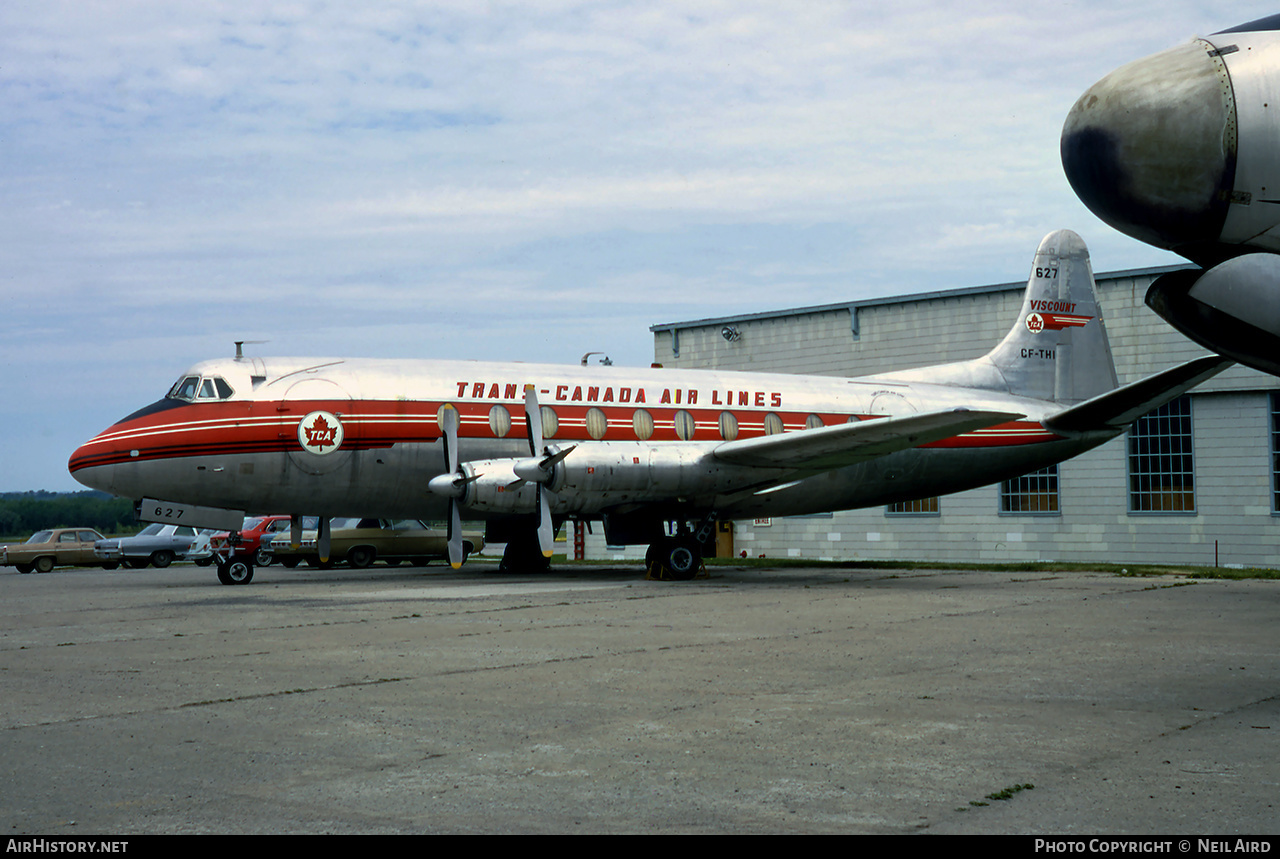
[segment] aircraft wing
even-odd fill
[[[1232,359],[1212,355],[1192,360],[1115,389],[1068,408],[1044,421],[1046,428],[1056,431],[1078,432],[1102,429],[1120,429],[1156,408],[1172,400],[1235,363]]]
[[[853,464],[1023,417],[1020,413],[956,408],[889,418],[883,418],[727,442],[713,449],[715,459],[739,465],[823,471]]]

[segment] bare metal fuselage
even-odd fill
[[[244,511],[354,516],[441,518],[448,501],[427,491],[428,481],[447,470],[439,414],[446,402],[459,409],[459,458],[480,475],[466,509],[475,519],[527,513],[534,488],[495,472],[528,452],[522,404],[525,384],[535,385],[544,413],[555,419],[547,442],[575,449],[565,457],[555,483],[554,514],[590,517],[662,503],[690,515],[713,510],[722,518],[782,516],[861,507],[959,491],[1031,471],[1080,453],[1116,435],[1114,431],[1064,435],[1046,430],[1039,421],[1061,407],[1053,403],[959,386],[897,381],[891,375],[858,379],[724,372],[411,361],[229,359],[202,363],[188,372],[225,378],[235,394],[217,402],[166,400],[125,419],[78,450],[70,466],[80,482],[126,497],[152,497]],[[1011,412],[1026,418],[815,474],[795,469],[737,465],[716,460],[714,451],[727,440],[959,407]],[[317,412],[332,415],[343,431],[340,445],[314,453],[298,443],[300,421]]]

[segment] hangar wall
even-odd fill
[[[1054,513],[1001,513],[999,484],[940,498],[935,513],[893,513],[881,507],[818,516],[734,522],[734,551],[752,556],[852,559],[1016,562],[1030,560],[1193,563],[1280,567],[1280,532],[1274,509],[1272,404],[1280,379],[1236,365],[1190,394],[1194,466],[1194,511],[1132,512],[1129,495],[1128,434],[1059,467],[1058,510]],[[1018,315],[1025,283],[1019,282],[740,316],[653,325],[655,361],[665,366],[853,376],[978,357],[1003,337]],[[1097,276],[1101,306],[1121,384],[1202,354],[1204,350],[1171,329],[1142,303],[1146,287],[1169,267],[1109,273]],[[597,533],[589,557],[611,556]],[[736,340],[724,337],[726,326],[736,330]]]

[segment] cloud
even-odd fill
[[[1120,63],[1271,11],[1249,2],[1228,20],[1194,2],[1064,2],[1048,6],[989,0],[953,7],[922,1],[863,7],[842,2],[394,2],[374,4],[49,0],[0,6],[0,98],[5,106],[0,258],[0,359],[13,368],[0,393],[36,404],[27,415],[69,449],[102,424],[159,395],[188,363],[229,352],[234,339],[268,339],[267,351],[570,360],[605,343],[617,363],[647,364],[652,353],[651,323],[1018,279],[1040,235],[1070,226],[1089,239],[1098,270],[1150,263],[1156,253],[1101,226],[1076,200],[1061,175],[1056,148],[1062,120],[1078,93]],[[62,460],[23,456],[28,432],[19,420],[0,469],[8,489],[73,487]],[[70,380],[84,393],[70,402],[46,393]]]

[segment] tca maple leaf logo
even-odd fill
[[[314,412],[307,416],[299,425],[299,441],[306,450],[318,454],[328,453],[340,446],[343,436],[341,424],[335,416],[326,412]]]

